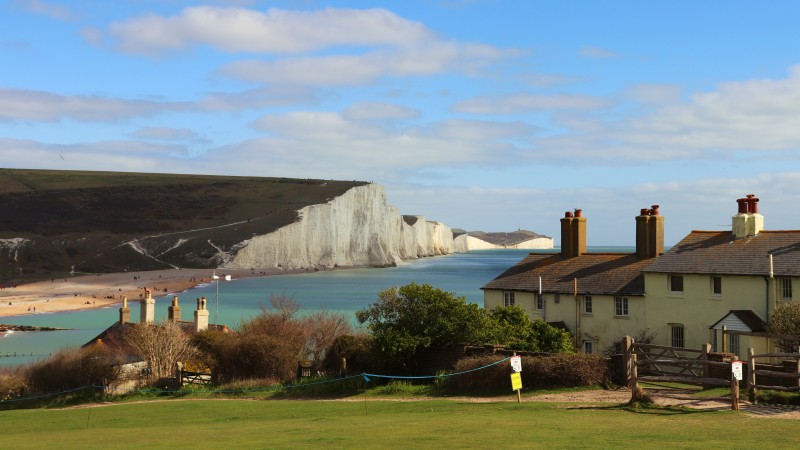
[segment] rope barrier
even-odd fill
[[[435,379],[456,376],[480,370],[499,364],[510,359],[510,356],[501,360],[476,368],[451,374],[447,374],[424,376],[406,376],[388,375],[378,374],[362,373],[361,376],[368,382],[370,382],[369,377],[392,379]]]
[[[286,389],[293,389],[333,383],[350,379],[362,377],[366,382],[371,382],[370,377],[376,378],[393,379],[436,379],[456,376],[485,369],[509,360],[510,356],[498,361],[476,368],[454,373],[446,374],[423,376],[407,376],[364,373],[328,380],[271,387],[242,389],[190,390],[192,391],[178,390],[134,389],[138,394],[184,394],[188,393],[199,394],[240,393],[252,392],[275,391]],[[39,395],[39,396],[0,400],[0,404],[50,397],[67,394],[88,388],[106,391],[115,391],[124,389],[111,386],[95,385],[87,385],[59,392]]]

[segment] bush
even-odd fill
[[[605,359],[599,356],[582,354],[555,354],[542,356],[522,356],[522,378],[524,388],[541,388],[607,385],[610,376]],[[449,378],[447,385],[453,389],[476,391],[495,392],[510,391],[510,364],[504,362],[484,369],[455,376]],[[462,358],[457,362],[454,369],[456,373],[470,370],[485,366],[501,359],[499,355]]]
[[[24,396],[28,389],[28,378],[25,367],[8,368],[0,368],[0,401],[9,400]]]
[[[376,357],[372,339],[369,335],[363,334],[358,335],[345,335],[337,337],[331,346],[326,352],[326,356],[322,363],[322,367],[329,375],[340,375],[365,372],[379,369],[375,363],[379,358]],[[345,358],[346,368],[342,364],[342,358]]]
[[[31,365],[28,371],[28,382],[32,391],[39,394],[63,391],[89,385],[109,385],[114,383],[119,375],[119,360],[110,350],[102,346],[93,346],[86,349],[62,349],[44,361]]]

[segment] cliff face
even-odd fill
[[[387,204],[386,194],[381,186],[374,184],[354,187],[327,203],[308,206],[299,211],[300,220],[268,234],[255,236],[241,243],[235,254],[223,265],[229,268],[273,268],[296,269],[318,267],[353,266],[380,266],[393,265],[403,260],[428,256],[443,255],[466,250],[465,242],[455,245],[451,228],[439,222],[428,222],[421,216],[401,216],[396,208]]]

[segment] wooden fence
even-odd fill
[[[748,348],[748,361],[749,359],[747,382],[748,389],[751,393],[755,394],[758,389],[782,391],[790,391],[800,392],[800,350],[796,353],[775,353],[755,354],[753,348]],[[779,358],[784,359],[784,363],[781,367],[773,364],[756,363],[758,359],[764,359],[767,358]],[[776,380],[779,384],[781,379],[787,381],[777,386]],[[763,377],[760,385],[757,381],[759,377]],[[762,365],[767,368],[761,369]]]
[[[636,398],[639,381],[660,382],[674,382],[693,385],[708,386],[731,386],[731,393],[732,409],[739,410],[738,400],[739,392],[738,381],[732,377],[731,361],[735,355],[712,353],[710,344],[704,344],[700,350],[673,347],[642,343],[636,343],[629,335],[623,339],[624,354],[628,376],[627,381],[632,393],[632,398]]]

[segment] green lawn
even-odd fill
[[[398,402],[359,398],[348,401],[284,400],[170,400],[159,402],[116,404],[112,406],[62,410],[21,410],[0,412],[0,441],[4,448],[109,448],[132,447],[162,448],[175,447],[214,448],[404,448],[656,448],[752,448],[796,448],[798,423],[794,420],[764,419],[743,413],[664,409],[631,410],[613,405],[605,407],[577,407],[573,405],[527,402],[478,403],[443,400]]]

